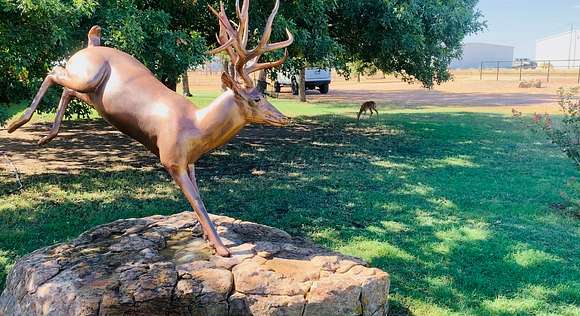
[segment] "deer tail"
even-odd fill
[[[100,46],[101,38],[101,27],[97,25],[94,25],[90,30],[88,34],[88,45],[86,46],[91,47]]]

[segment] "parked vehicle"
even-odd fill
[[[307,68],[305,71],[305,86],[306,90],[313,90],[318,88],[321,94],[327,94],[329,90],[329,86],[331,82],[331,69]],[[299,91],[298,85],[299,75],[293,75],[289,77],[279,73],[277,79],[274,84],[274,88],[276,92],[280,92],[283,86],[290,86],[294,95],[298,95]]]
[[[528,58],[518,58],[514,59],[512,67],[514,68],[518,68],[522,67],[524,69],[536,69],[538,65],[537,62],[533,61]]]

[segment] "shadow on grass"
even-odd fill
[[[554,148],[542,142],[504,115],[460,114],[399,114],[358,122],[348,117],[331,115],[299,119],[295,125],[281,129],[253,126],[246,129],[229,144],[200,160],[197,165],[199,182],[206,205],[211,212],[278,227],[296,235],[305,235],[322,244],[350,255],[359,256],[392,275],[391,315],[448,313],[489,314],[527,314],[541,312],[565,312],[579,301],[578,223],[551,213],[548,206],[559,200],[559,191],[567,177],[577,174],[571,164]],[[102,121],[76,122],[66,152],[51,144],[52,158],[66,166],[76,161],[86,162],[76,175],[64,174],[59,170],[23,177],[26,189],[19,194],[1,196],[0,211],[0,288],[3,284],[7,267],[19,256],[41,247],[73,238],[90,227],[122,218],[176,213],[190,208],[167,175],[144,150],[116,132],[103,127]],[[112,169],[103,156],[123,156]],[[32,147],[12,145],[11,151],[35,151]],[[11,185],[8,181],[0,180],[0,192]]]

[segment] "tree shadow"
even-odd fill
[[[281,129],[251,125],[231,142],[201,159],[196,166],[202,195],[210,212],[281,228],[294,235],[302,235],[347,254],[361,257],[392,275],[391,315],[411,315],[410,307],[419,302],[445,312],[466,312],[474,314],[512,313],[499,298],[518,300],[526,293],[531,293],[540,309],[547,304],[562,306],[574,303],[578,298],[573,289],[579,272],[574,263],[579,238],[573,227],[545,211],[557,199],[563,176],[576,174],[573,167],[550,145],[535,140],[515,122],[503,116],[487,114],[386,114],[379,119],[358,122],[348,117],[331,115],[297,119],[297,124]],[[0,150],[9,150],[13,157],[37,156],[40,164],[60,163],[61,167],[44,172],[32,172],[23,176],[26,189],[19,194],[0,196],[9,204],[0,209],[0,282],[4,282],[2,272],[13,259],[40,247],[73,238],[89,228],[121,218],[174,213],[189,209],[188,204],[152,155],[101,121],[68,122],[63,129],[64,137],[44,148],[35,148],[29,138],[0,144]],[[34,135],[40,132],[41,125],[33,125],[26,132]],[[63,173],[65,166],[80,166],[71,174]],[[0,193],[10,186],[9,181],[0,181]]]

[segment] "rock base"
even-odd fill
[[[169,216],[155,216],[139,219],[127,219],[100,226],[79,236],[76,240],[38,250],[19,260],[9,274],[5,290],[0,297],[0,315],[115,315],[378,315],[386,315],[389,284],[389,274],[374,268],[368,268],[362,260],[331,252],[301,238],[293,238],[285,232],[274,228],[221,216],[212,216],[220,234],[232,253],[230,258],[218,257],[202,237],[201,229],[193,213],[187,212]]]

